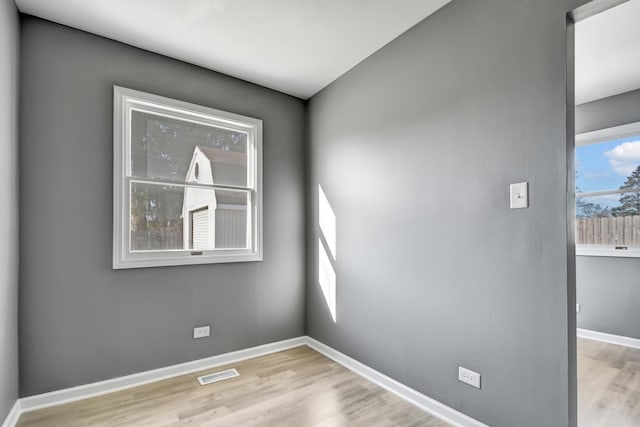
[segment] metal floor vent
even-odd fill
[[[216,382],[236,377],[240,376],[236,369],[232,368],[227,370],[217,372],[205,375],[197,378],[200,385],[207,385]]]

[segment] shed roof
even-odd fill
[[[246,185],[247,168],[247,154],[245,153],[226,150],[200,145],[195,148],[202,152],[206,158],[210,161],[212,174],[214,183],[230,185]],[[219,204],[238,205],[242,205],[246,206],[247,202],[246,195],[244,192],[216,190],[216,198]]]
[[[218,163],[221,163],[227,165],[246,166],[247,162],[247,157],[246,153],[226,150],[221,149],[217,148],[199,145],[195,148],[197,148],[212,162],[212,166]]]
[[[245,153],[225,150],[206,146],[199,145],[195,148],[202,153],[209,161],[211,166],[213,184],[230,185],[247,186],[247,154]]]

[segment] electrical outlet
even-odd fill
[[[202,338],[210,336],[210,326],[206,325],[208,326],[196,327],[193,330],[193,338],[195,339]]]
[[[458,377],[459,381],[463,382],[476,388],[481,389],[481,376],[480,374],[462,367],[459,367],[459,375]]]

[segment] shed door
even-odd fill
[[[209,214],[208,209],[206,206],[205,208],[190,212],[191,228],[191,249],[209,249]]]

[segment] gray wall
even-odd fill
[[[575,333],[571,272],[572,239],[568,239],[567,188],[571,188],[566,139],[566,91],[567,42],[565,15],[576,2],[546,0],[456,0],[396,39],[311,99],[309,106],[307,334],[445,404],[492,426],[561,426],[574,424],[574,352],[568,345]],[[333,323],[318,283],[318,184],[323,187],[337,219],[337,255],[334,266],[337,277],[337,322]],[[509,183],[530,182],[530,209],[508,210]],[[459,364],[483,374],[481,391],[456,381]]]
[[[32,17],[24,17],[22,24],[22,73],[20,119],[20,187],[21,231],[20,304],[21,396],[25,396],[115,377],[302,335],[304,331],[304,177],[303,168],[305,103],[301,100],[216,73]],[[264,119],[264,262],[161,268],[115,271],[111,269],[112,223],[112,88],[114,84]],[[192,340],[192,327],[203,324],[212,324],[211,339]]]
[[[640,300],[640,260],[636,258],[578,256],[576,268],[577,276],[577,301],[581,306],[581,311],[577,316],[579,328],[640,339],[640,314],[638,308]]]
[[[17,153],[18,142],[17,129],[19,45],[19,23],[18,14],[13,1],[1,1],[0,6],[0,204],[2,208],[0,212],[0,283],[0,424],[2,423],[18,397],[18,214]]]
[[[578,256],[576,268],[577,278],[577,302],[581,304],[581,311],[577,316],[577,325],[581,328],[640,339],[640,312],[637,308],[640,297],[640,259],[634,258]],[[586,132],[640,121],[640,90],[633,91],[576,106],[576,133]]]
[[[640,121],[640,90],[636,90],[621,94],[582,104],[575,107],[575,111],[576,133],[580,133],[632,123]]]

